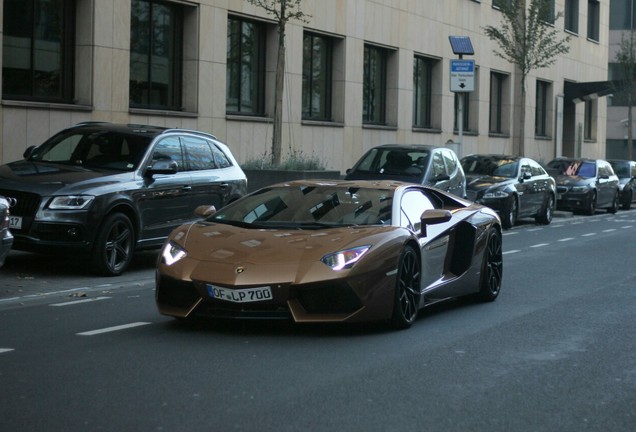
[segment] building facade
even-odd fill
[[[628,40],[631,32],[636,31],[636,0],[612,0],[610,7],[609,57],[608,75],[610,80],[620,80],[623,76],[622,66],[617,59],[617,55],[621,49],[622,40]],[[607,119],[607,145],[606,154],[608,158],[623,159],[628,158],[628,101],[624,90],[617,85],[616,91],[608,98]],[[636,125],[632,123],[632,138],[636,141]],[[636,146],[632,142],[632,157],[636,157]],[[633,115],[636,115],[635,109]]]
[[[83,121],[104,121],[191,128],[210,132],[229,144],[240,163],[268,156],[271,149],[277,43],[277,23],[261,9],[244,0],[2,0],[2,103],[0,107],[0,163],[18,160],[28,146],[37,144],[64,127]],[[301,5],[306,20],[288,22],[283,104],[282,153],[294,152],[319,158],[327,168],[344,172],[370,147],[384,143],[415,143],[449,145],[461,156],[473,153],[512,153],[514,136],[519,133],[520,76],[514,66],[493,53],[496,47],[484,33],[484,26],[500,24],[503,16],[495,0],[304,0]],[[531,71],[527,81],[527,106],[525,118],[525,155],[546,162],[558,155],[605,156],[607,100],[592,93],[581,96],[572,91],[579,83],[607,81],[609,17],[609,0],[554,0],[554,9],[565,14],[551,25],[571,37],[569,53],[558,58],[552,67]],[[475,61],[473,92],[452,93],[450,62],[455,59],[448,36],[469,36],[475,53],[464,57]],[[458,97],[462,97],[462,123],[457,118]]]

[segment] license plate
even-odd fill
[[[208,284],[207,287],[210,297],[220,300],[238,303],[243,303],[265,301],[272,299],[271,289],[269,286],[243,289],[228,289]]]
[[[22,217],[16,216],[9,216],[9,228],[12,229],[21,229],[22,227]]]

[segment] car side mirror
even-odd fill
[[[159,159],[152,163],[146,170],[144,176],[151,177],[156,174],[164,174],[168,175],[178,173],[178,164],[174,161],[170,159]]]
[[[441,174],[437,176],[434,179],[435,182],[438,182],[450,180],[450,176],[447,174]]]
[[[523,180],[528,180],[532,178],[532,174],[531,173],[526,171],[527,172],[523,172],[521,178]]]
[[[26,159],[28,159],[33,152],[34,150],[37,146],[33,145],[27,147],[23,154],[23,158]]]
[[[216,213],[216,209],[215,206],[211,205],[202,205],[200,206],[199,206],[195,209],[194,214],[198,217],[202,218],[206,218]]]
[[[421,226],[421,234],[424,238],[427,234],[427,230],[426,229],[427,225],[433,225],[442,223],[447,222],[452,219],[452,213],[447,210],[434,209],[424,210],[420,218]]]

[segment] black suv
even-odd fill
[[[466,179],[458,157],[452,149],[428,145],[414,145],[387,144],[372,148],[361,157],[352,168],[347,170],[345,180],[379,180],[388,179],[421,184],[452,193],[462,198],[466,198]]]
[[[25,159],[0,166],[0,194],[16,201],[11,210],[11,230],[14,236],[13,248],[34,252],[73,253],[89,257],[93,268],[99,274],[113,276],[120,275],[127,269],[135,250],[159,247],[174,228],[195,218],[194,209],[200,205],[213,205],[219,208],[245,194],[247,189],[246,177],[227,146],[209,134],[197,131],[141,125],[121,125],[89,121],[63,130],[40,145],[29,147],[24,154]]]

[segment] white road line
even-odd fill
[[[560,242],[564,242],[574,240],[574,238],[565,238],[557,240]]]
[[[60,303],[51,304],[48,306],[56,307],[60,307],[79,304],[97,301],[109,299],[112,297],[108,297],[104,296],[102,297],[91,298],[79,300]]]
[[[616,229],[607,229],[605,230],[601,231],[605,233],[616,231]]]
[[[10,298],[0,299],[0,303],[5,302],[14,301],[20,299],[20,297],[12,297]]]
[[[519,232],[507,232],[503,233],[503,236],[506,236],[519,234]]]
[[[629,225],[628,226],[624,226],[620,228],[622,229],[629,229],[633,227],[634,226]]]
[[[136,322],[128,324],[116,326],[100,329],[89,331],[78,333],[76,335],[85,336],[91,336],[111,332],[128,329],[140,326],[151,324],[150,322]]]
[[[583,234],[582,237],[585,237],[594,236],[598,233],[586,233],[588,234]]]
[[[533,248],[537,248],[546,246],[550,245],[547,243],[542,243],[540,244],[536,244],[529,247]]]
[[[10,352],[15,350],[11,348],[0,348],[0,354]]]
[[[544,229],[542,228],[532,228],[527,230],[529,232],[539,231]]]
[[[509,251],[503,252],[503,255],[511,254],[521,252],[520,250],[513,250]]]

